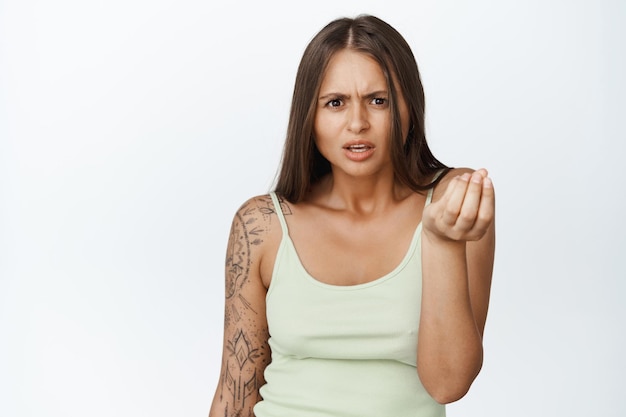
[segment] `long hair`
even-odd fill
[[[385,76],[390,96],[391,128],[391,159],[396,179],[418,193],[434,186],[442,176],[428,183],[436,171],[448,168],[434,157],[427,144],[425,134],[425,109],[424,92],[415,58],[406,40],[390,25],[378,18],[370,15],[361,15],[355,18],[340,18],[329,23],[313,38],[306,48],[297,71],[286,138],[275,191],[292,203],[296,203],[302,200],[312,185],[331,171],[330,163],[319,153],[314,141],[313,133],[317,99],[322,80],[331,57],[337,52],[346,48],[368,55],[379,64]],[[410,119],[410,129],[407,139],[403,138],[399,113],[397,87],[401,91],[408,107]],[[398,85],[394,84],[394,75]]]

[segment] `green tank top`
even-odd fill
[[[266,298],[267,319],[269,328],[272,359],[265,371],[266,384],[259,390],[263,399],[253,409],[257,417],[445,417],[445,407],[434,400],[425,390],[419,379],[416,367],[418,330],[420,317],[422,277],[421,270],[421,223],[417,226],[409,248],[400,264],[391,272],[373,281],[359,285],[339,286],[322,283],[307,273],[289,236],[286,222],[276,195],[271,193],[283,234],[276,258],[272,277]],[[426,205],[431,201],[432,189],[428,193]]]

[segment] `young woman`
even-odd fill
[[[209,416],[213,417],[406,416],[445,416],[444,404],[463,397],[481,368],[483,331],[487,313],[494,253],[494,190],[486,170],[449,169],[431,154],[424,135],[424,95],[414,55],[401,35],[388,24],[370,15],[333,21],[316,35],[305,51],[298,70],[282,164],[275,192],[249,199],[234,216],[227,253],[224,343],[221,374]]]

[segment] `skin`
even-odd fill
[[[315,184],[305,199],[296,205],[281,201],[292,239],[304,268],[319,281],[336,285],[352,285],[372,281],[388,273],[399,264],[407,250],[414,230],[422,221],[423,290],[417,357],[417,371],[426,390],[439,403],[449,403],[464,396],[480,369],[482,362],[482,336],[487,313],[495,244],[494,217],[494,188],[486,170],[454,169],[443,178],[434,191],[432,204],[425,208],[425,196],[395,182],[389,154],[391,117],[385,78],[378,64],[366,55],[343,49],[332,57],[321,84],[314,126],[315,144],[331,164],[332,173]],[[270,360],[265,298],[282,232],[269,196],[258,196],[246,202],[235,216],[227,255],[224,345],[221,375],[210,412],[210,417],[253,416],[252,407],[258,401],[263,372]],[[401,95],[398,102],[404,136],[409,130],[408,110]],[[237,391],[233,381],[243,381],[245,389]],[[236,396],[233,392],[245,392],[247,396]]]
[[[273,206],[268,196],[251,199],[240,208],[233,219],[226,257],[226,264],[224,337],[221,373],[209,415],[213,417],[254,416],[252,408],[260,400],[259,389],[264,383],[263,373],[271,357],[268,341],[269,336],[265,308],[266,287],[261,279],[262,273],[265,277],[270,272],[262,261],[265,256],[265,247],[274,246],[276,238],[276,229],[272,220],[276,220]]]

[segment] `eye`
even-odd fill
[[[326,106],[333,108],[336,108],[341,106],[342,104],[342,100],[340,99],[330,99],[326,104]]]
[[[372,99],[371,103],[377,106],[386,106],[388,101],[386,98],[378,97]]]

